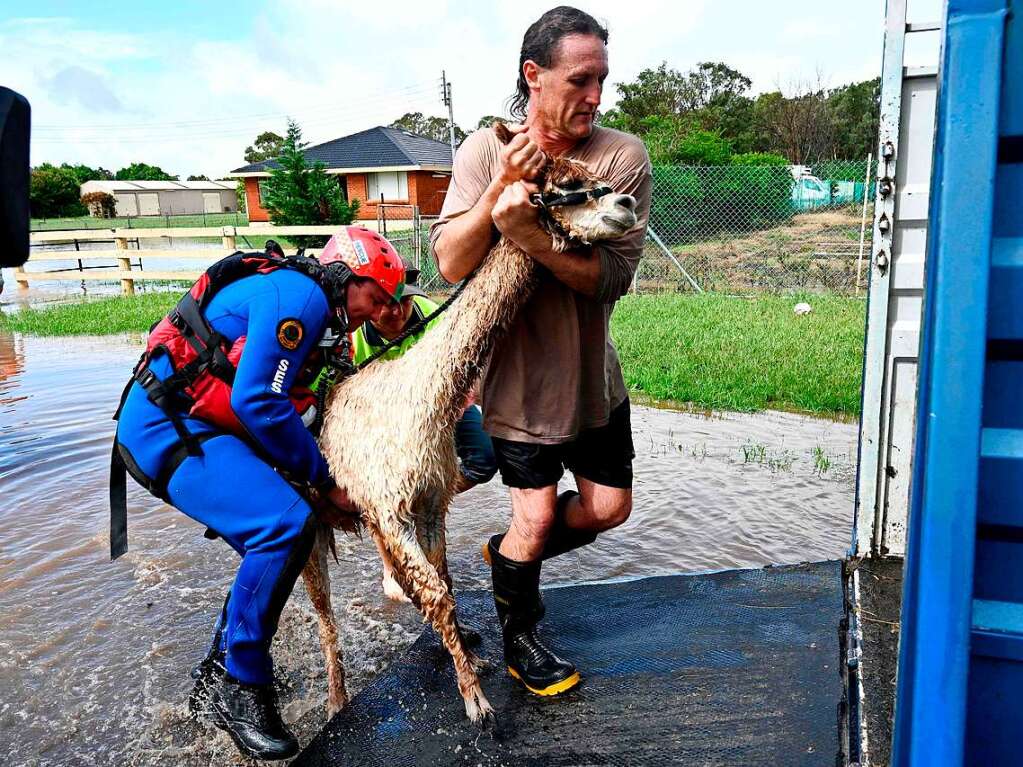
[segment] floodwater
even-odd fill
[[[203,539],[202,527],[135,487],[130,490],[130,551],[115,563],[108,562],[107,478],[113,410],[124,382],[141,349],[142,336],[47,339],[0,334],[0,691],[0,764],[79,764],[202,765],[243,763],[225,735],[190,722],[186,708],[190,666],[203,655],[212,622],[232,577],[236,557],[222,542]],[[633,427],[637,455],[635,509],[630,521],[589,547],[546,564],[546,585],[621,577],[840,558],[850,544],[856,426],[779,413],[699,415],[634,406]],[[340,618],[351,692],[356,692],[419,634],[422,624],[412,607],[386,602],[379,587],[380,567],[370,541],[339,537],[340,565],[331,567],[334,597]],[[325,689],[313,611],[300,584],[283,615],[275,649],[286,717],[305,744],[322,724]],[[487,587],[488,571],[477,553],[486,536],[504,529],[509,511],[506,490],[496,481],[459,496],[449,517],[449,560],[457,588]]]

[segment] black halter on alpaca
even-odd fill
[[[543,208],[578,205],[591,200],[596,200],[614,191],[611,187],[605,185],[584,191],[569,192],[564,194],[548,193],[537,193],[530,196],[530,202]]]

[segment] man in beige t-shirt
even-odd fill
[[[628,134],[593,126],[607,72],[607,31],[587,13],[562,6],[546,13],[526,31],[521,51],[517,91],[511,110],[525,120],[507,146],[489,128],[472,134],[457,152],[452,180],[440,218],[431,231],[431,245],[441,273],[452,283],[472,273],[502,234],[536,260],[540,273],[539,284],[483,370],[480,394],[485,429],[491,434],[502,478],[512,494],[512,522],[507,533],[493,537],[486,547],[509,671],[535,694],[552,695],[570,689],[580,681],[576,669],[538,641],[535,630],[544,610],[539,591],[541,561],[592,542],[598,533],[624,523],[631,511],[633,450],[627,392],[608,326],[614,303],[628,289],[641,256],[650,201],[650,163],[642,141]],[[568,157],[584,164],[617,192],[636,199],[637,226],[619,241],[565,253],[553,252],[550,236],[538,227],[537,209],[529,200],[546,155]],[[566,467],[574,473],[578,489],[557,495],[557,484]]]

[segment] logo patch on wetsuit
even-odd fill
[[[279,363],[274,375],[270,388],[272,392],[279,394],[283,394],[284,379],[289,366],[289,361],[282,358]]]
[[[277,338],[281,346],[290,351],[297,349],[301,342],[304,334],[304,329],[300,321],[296,319],[284,319],[279,324],[277,330]]]
[[[369,264],[370,260],[364,245],[361,241],[352,239],[352,244],[356,252],[356,256],[358,264],[363,266]]]

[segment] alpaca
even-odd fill
[[[502,238],[485,258],[464,291],[435,328],[399,359],[376,363],[335,387],[328,398],[320,441],[333,475],[363,512],[362,521],[391,561],[395,580],[436,631],[453,660],[459,689],[470,721],[482,725],[494,715],[476,676],[482,661],[465,647],[456,619],[452,585],[446,562],[445,517],[459,478],[453,436],[466,397],[491,349],[532,291],[536,280],[534,261],[512,242]],[[542,200],[554,201],[550,208],[541,203],[541,223],[558,251],[620,237],[636,224],[633,197],[615,194],[576,161],[551,158],[541,175]],[[320,638],[328,669],[328,716],[347,703],[336,621],[330,606],[327,554],[334,531],[324,524],[302,575],[320,621]],[[494,128],[505,144],[511,135],[501,123]]]

